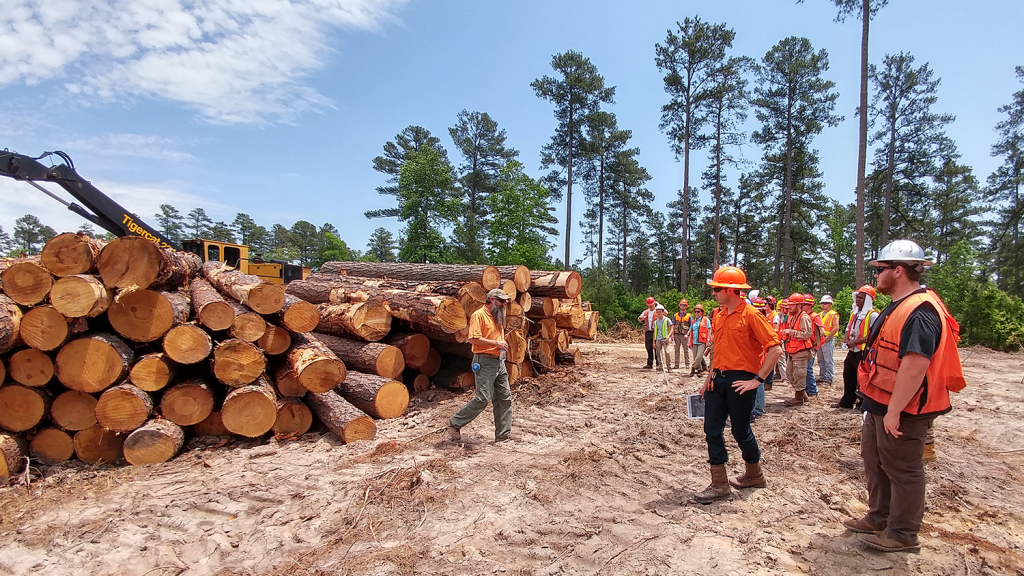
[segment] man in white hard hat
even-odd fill
[[[659,365],[664,367],[667,372],[672,373],[672,365],[669,361],[669,349],[670,343],[673,337],[674,325],[673,321],[666,315],[667,311],[661,303],[656,305],[653,335],[655,356]]]
[[[927,432],[934,418],[951,410],[949,391],[959,392],[966,385],[956,345],[959,338],[959,326],[935,292],[924,288],[920,282],[921,273],[931,264],[920,246],[909,240],[895,240],[881,249],[876,260],[872,261],[878,290],[892,298],[892,303],[884,309],[872,326],[866,342],[867,352],[858,369],[859,395],[865,412],[861,434],[861,449],[869,497],[867,514],[861,518],[849,518],[842,523],[851,531],[864,534],[862,541],[869,547],[886,552],[914,551],[921,549],[918,536],[923,520],[926,490],[923,457]]]
[[[832,309],[834,299],[829,295],[825,295],[820,300],[822,311],[820,315],[825,337],[817,351],[817,358],[819,369],[819,374],[816,380],[817,384],[831,385],[834,377],[834,360],[835,336],[839,330],[839,320],[838,313]]]

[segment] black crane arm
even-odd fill
[[[72,211],[89,221],[117,236],[141,236],[156,243],[162,248],[180,250],[180,247],[106,195],[78,174],[70,157],[62,151],[47,152],[35,158],[8,151],[3,149],[0,153],[0,175],[28,183],[66,205]],[[68,203],[43,188],[37,182],[53,182],[59,185],[83,205]],[[60,157],[64,162],[51,167],[46,166],[38,160],[52,155]]]

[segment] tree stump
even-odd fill
[[[24,470],[26,464],[24,457],[28,452],[28,448],[23,438],[19,436],[0,433],[0,479],[5,479]]]
[[[172,381],[178,370],[178,364],[172,360],[165,353],[155,352],[140,357],[132,367],[129,373],[129,378],[132,383],[141,389],[148,392],[155,392],[163,389]]]
[[[54,308],[63,315],[69,318],[90,318],[98,316],[108,309],[113,300],[113,292],[103,284],[97,276],[83,275],[64,276],[55,282],[50,293],[50,299]]]
[[[197,277],[191,280],[190,285],[191,300],[196,319],[202,324],[213,331],[223,331],[231,327],[235,317],[235,311],[230,304],[206,279]]]
[[[320,421],[340,439],[345,443],[349,443],[360,440],[373,440],[376,434],[376,424],[372,419],[332,390],[326,392],[310,394],[307,398],[308,405],[317,416]]]
[[[265,333],[255,342],[267,355],[279,355],[285,353],[291,346],[291,334],[286,330],[269,323],[267,323]]]
[[[172,458],[180,451],[184,444],[184,432],[181,427],[170,421],[163,419],[155,419],[148,422],[128,435],[124,442],[123,449],[125,460],[132,465],[154,464],[166,462]]]
[[[427,359],[428,354],[431,346],[430,340],[422,334],[418,333],[393,333],[381,341],[384,343],[396,347],[401,351],[407,368],[419,369]]]
[[[366,374],[350,370],[344,382],[338,385],[337,390],[345,399],[368,415],[383,419],[394,418],[403,415],[409,404],[409,394],[404,383],[390,378],[386,378],[375,374]]]
[[[284,286],[267,283],[257,276],[245,274],[231,268],[219,262],[211,261],[203,264],[202,270],[205,278],[219,291],[248,306],[254,311],[260,314],[272,314],[278,311],[284,306]]]
[[[214,411],[203,421],[195,425],[194,431],[197,436],[230,436],[231,432],[224,427],[220,411]]]
[[[217,380],[230,387],[238,387],[252,383],[265,371],[266,359],[262,351],[252,344],[235,339],[231,339],[218,343],[213,349],[212,371]]]
[[[122,456],[124,436],[120,434],[107,430],[98,424],[75,433],[74,439],[75,453],[79,460],[88,463],[107,463],[114,462]]]
[[[385,378],[392,379],[399,377],[405,367],[404,357],[397,347],[378,342],[365,342],[324,334],[315,334],[316,337],[342,360],[348,368],[368,373],[376,374]]]
[[[0,353],[5,353],[20,346],[22,342],[20,335],[20,326],[23,315],[21,310],[14,301],[0,293]]]
[[[67,433],[57,428],[43,428],[32,439],[29,446],[31,456],[45,464],[52,465],[69,460],[74,454],[74,446],[72,437]]]
[[[215,406],[215,399],[210,384],[199,378],[192,378],[172,386],[165,391],[160,401],[160,412],[163,417],[176,424],[183,426],[196,425],[204,420],[212,413]]]
[[[154,407],[154,402],[148,393],[127,382],[109,388],[101,394],[95,409],[96,418],[99,425],[108,430],[123,433],[130,432],[142,426],[152,414]]]
[[[10,368],[9,370],[11,378],[20,384],[31,387],[41,387],[50,382],[54,374],[54,363],[48,354],[39,350],[29,348],[21,350],[13,354],[9,359]]]
[[[134,354],[131,348],[116,336],[102,333],[94,333],[77,338],[61,348],[56,357],[55,368],[58,379],[69,389],[90,393],[99,392],[124,379],[134,361]]]
[[[43,301],[50,292],[54,280],[52,274],[34,257],[18,259],[0,274],[0,283],[5,294],[16,303],[25,306],[33,306]]]
[[[276,420],[277,414],[276,396],[273,388],[265,376],[261,376],[252,384],[233,389],[226,395],[221,411],[221,416],[224,427],[231,433],[247,437],[254,437],[259,436],[271,430]]]
[[[49,412],[52,396],[44,388],[32,388],[14,384],[0,387],[0,427],[11,432],[21,432],[37,426],[46,416]]]
[[[383,305],[366,302],[331,304],[317,304],[320,320],[315,331],[322,333],[350,337],[366,341],[379,341],[390,331],[392,323],[392,316]]]
[[[346,379],[347,368],[343,362],[323,343],[315,336],[311,334],[296,334],[292,346],[286,354],[287,364],[296,377],[300,384],[310,391],[317,393],[331,390]]]
[[[279,437],[297,437],[306,433],[312,425],[312,413],[308,406],[299,398],[291,397],[277,399],[277,413],[276,420],[272,429],[275,435]]]
[[[139,236],[125,236],[114,239],[103,248],[96,263],[96,268],[104,284],[109,287],[129,290],[165,287],[176,289],[186,285],[189,280],[198,274],[202,262],[199,256],[185,251],[176,252],[159,248],[155,243]]]
[[[96,397],[79,391],[70,390],[62,393],[55,398],[51,406],[51,420],[62,429],[69,431],[80,431],[97,424],[95,409],[98,401]]]
[[[72,233],[68,232],[57,235],[45,243],[40,255],[40,261],[48,270],[58,277],[66,277],[74,275],[91,273],[95,268],[99,255],[106,243],[99,239],[91,238],[83,233]]]

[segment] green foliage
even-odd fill
[[[209,237],[209,230],[213,223],[212,219],[208,215],[202,207],[197,207],[187,213],[183,222],[183,226],[182,231],[186,239],[201,239]]]
[[[399,177],[397,197],[399,203],[397,217],[407,224],[404,230],[405,239],[399,255],[403,262],[447,262],[449,258],[449,247],[440,231],[441,227],[454,223],[458,217],[459,204],[452,195],[452,169],[446,158],[433,148],[424,146],[420,150],[408,153]]]
[[[326,232],[323,234],[324,242],[324,246],[315,264],[319,266],[328,261],[349,261],[356,260],[356,254],[348,247],[346,243],[331,232]]]
[[[397,247],[393,234],[383,227],[377,227],[371,235],[367,245],[367,250],[362,259],[369,261],[386,262],[392,262],[396,261],[395,251]]]
[[[184,218],[178,210],[174,206],[167,204],[161,204],[159,207],[161,212],[155,215],[162,234],[168,239],[176,243],[180,243],[183,239],[184,227]]]
[[[487,246],[490,261],[498,265],[521,264],[534,269],[541,269],[551,266],[548,251],[551,245],[547,239],[548,235],[557,233],[551,225],[557,223],[549,200],[550,192],[546,186],[526,174],[521,163],[511,160],[499,171],[499,188],[485,199],[485,207],[491,215],[491,220]]]
[[[216,221],[207,231],[207,239],[231,243],[236,243],[235,235],[231,227],[226,223],[222,221]]]
[[[23,253],[27,255],[34,255],[39,254],[44,244],[57,234],[51,227],[44,225],[35,215],[25,215],[15,221],[12,241],[14,246],[12,252],[16,255]]]
[[[388,142],[384,144],[384,154],[373,159],[373,169],[389,176],[386,185],[377,188],[378,194],[395,196],[399,193],[398,185],[402,168],[405,164],[410,154],[426,148],[431,148],[437,151],[446,163],[448,162],[447,154],[437,137],[433,136],[427,129],[419,126],[411,125],[402,130],[395,138],[394,142]],[[380,210],[369,211],[365,213],[367,218],[398,216],[398,208],[387,208]]]
[[[13,249],[14,243],[12,238],[0,225],[0,254],[7,254]]]

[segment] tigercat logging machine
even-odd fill
[[[197,255],[204,261],[220,261],[236,268],[241,272],[258,276],[271,283],[281,284],[304,278],[310,274],[310,268],[278,261],[264,261],[257,257],[250,257],[248,246],[204,239],[186,240],[179,246],[106,195],[78,174],[70,157],[62,151],[46,152],[38,157],[29,157],[2,149],[0,153],[0,174],[29,184],[63,204],[70,210],[88,221],[117,236],[140,236],[152,241],[161,247],[177,251],[183,249]],[[53,182],[59,185],[78,201],[69,203],[41,186],[38,182]],[[38,161],[49,156],[58,156],[63,162],[49,168]]]

